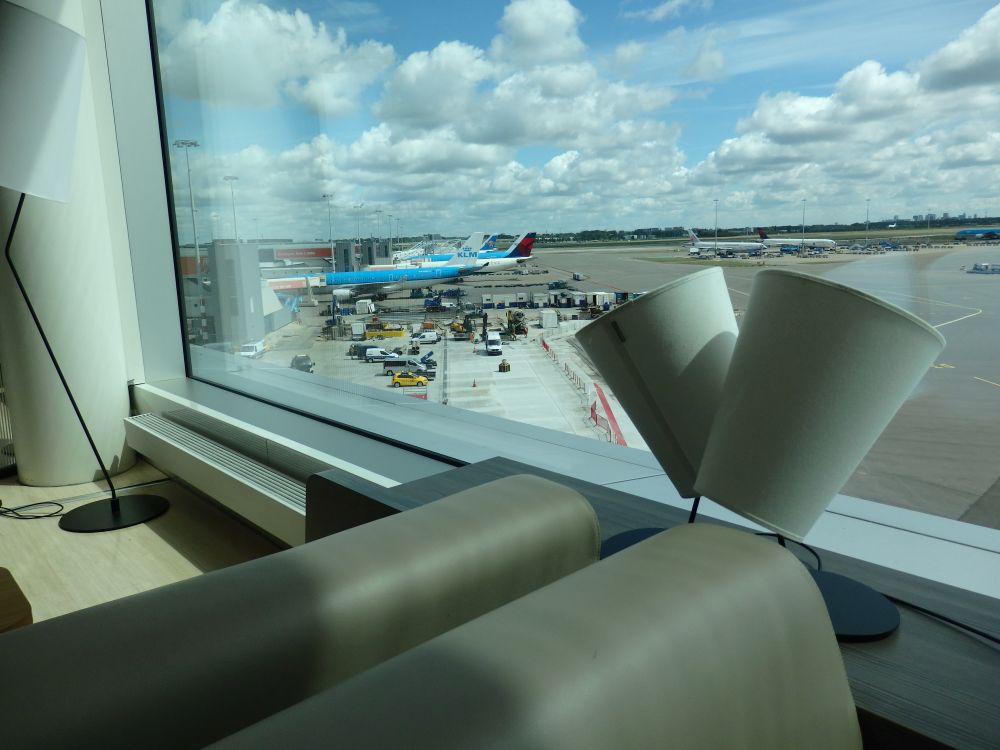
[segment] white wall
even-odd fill
[[[69,201],[67,205],[27,196],[11,251],[14,261],[106,465],[114,474],[133,465],[136,455],[126,446],[123,419],[129,414],[128,385],[130,362],[135,373],[139,358],[124,219],[99,7],[84,0],[38,0],[21,4],[87,37],[87,56]],[[9,408],[12,416],[19,478],[25,484],[51,486],[78,483],[94,478],[99,468],[5,263],[0,270],[0,351]],[[5,240],[11,223],[18,194],[0,188],[0,231]],[[0,102],[0,107],[17,107],[17,102]]]

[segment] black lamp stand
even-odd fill
[[[110,476],[67,382],[14,264],[10,253],[14,235],[25,198],[23,191],[20,196],[5,248],[5,257],[12,274],[84,433],[111,493],[111,497],[86,504],[71,511],[60,518],[59,525],[63,530],[84,533],[120,529],[148,521],[166,512],[170,503],[163,497],[144,494],[126,495],[123,502],[118,496]]]

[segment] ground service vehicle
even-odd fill
[[[371,347],[371,348],[366,349],[364,355],[365,361],[370,363],[378,361],[383,361],[387,359],[392,359],[400,357],[398,353],[388,351],[382,348]]]
[[[401,371],[409,371],[426,376],[429,380],[434,378],[436,373],[432,368],[415,358],[397,359],[388,359],[383,361],[383,372],[385,375],[392,376]]]
[[[429,383],[426,376],[416,374],[412,372],[402,372],[393,376],[391,383],[392,387],[425,386]]]
[[[427,343],[431,344],[439,342],[440,337],[437,331],[433,330],[429,330],[427,331],[422,331],[418,334],[412,337],[411,341],[421,344]]]
[[[265,351],[264,340],[248,343],[241,346],[238,353],[242,356],[250,358],[258,358],[262,357]]]
[[[456,309],[456,303],[449,301],[444,301],[439,297],[435,297],[433,298],[428,298],[424,300],[424,309],[428,312],[443,312]]]
[[[312,373],[316,365],[309,355],[294,355],[291,361],[290,367],[304,372]]]
[[[502,355],[502,346],[500,334],[498,331],[488,331],[486,337],[486,353],[489,355]]]

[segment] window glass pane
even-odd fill
[[[646,446],[614,394],[575,343],[574,332],[632,297],[707,266],[722,268],[739,322],[755,276],[764,267],[792,268],[859,288],[919,315],[947,337],[947,347],[844,488],[844,493],[1000,529],[1000,355],[996,329],[1000,298],[1000,129],[1000,11],[988,2],[865,4],[606,3],[595,0],[513,0],[505,5],[476,3],[153,1],[180,275],[193,376],[225,384],[229,372],[259,369],[358,395],[405,394],[635,448]]]

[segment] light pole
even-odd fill
[[[236,212],[235,196],[234,191],[233,182],[239,179],[237,176],[227,175],[222,178],[229,183],[231,194],[232,207],[234,226],[234,238],[235,242],[239,242]]]
[[[870,204],[870,198],[866,198],[866,230],[865,245],[867,249],[869,242],[869,234]]]
[[[332,194],[323,194],[322,197],[327,200],[328,214],[328,235],[331,248],[333,247],[332,216],[332,206],[331,202],[334,195]]]
[[[928,209],[927,212],[926,216],[927,222],[927,228],[929,232],[931,219],[930,216],[930,209]]]
[[[388,214],[389,245],[388,250],[388,254],[391,259],[393,252],[393,228],[392,226],[393,218],[392,214]]]
[[[356,212],[357,228],[356,237],[357,247],[360,248],[361,242],[361,232],[360,227],[361,215],[361,211],[364,206],[364,202],[354,205]],[[351,254],[354,256],[354,253]],[[353,264],[353,257],[352,262]]]
[[[376,229],[377,237],[377,242],[380,247],[381,241],[381,214],[383,213],[381,209],[376,209],[374,212],[376,216],[377,226],[377,231]]]
[[[715,211],[715,230],[714,234],[715,242],[715,246],[714,251],[717,256],[718,246],[718,198],[714,199]]]
[[[184,149],[186,163],[188,184],[189,188],[189,198],[191,214],[196,263],[195,264],[195,275],[198,282],[199,291],[201,284],[200,249],[197,231],[189,158],[189,149],[193,147],[200,147],[198,140],[188,139],[179,139],[174,141],[174,146]]]
[[[802,207],[802,215],[801,234],[801,238],[800,253],[805,251],[804,227],[805,211],[806,203],[806,199],[801,199]]]

